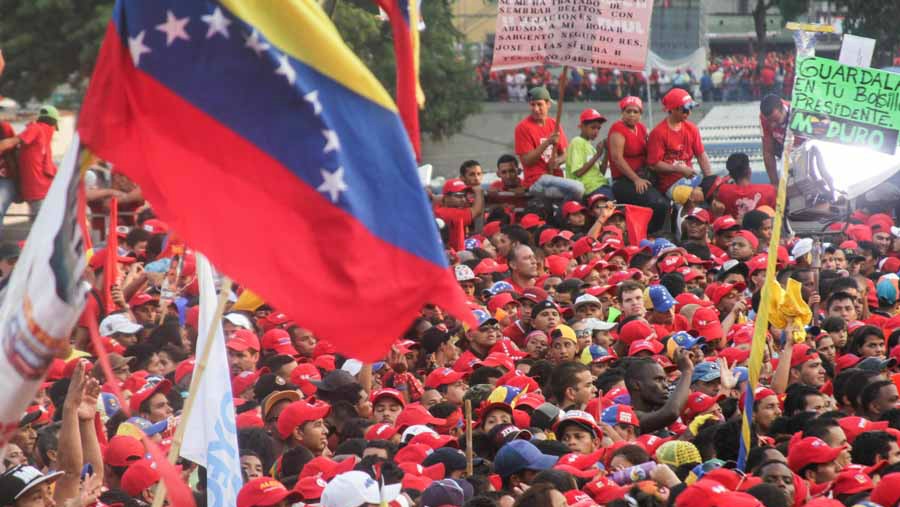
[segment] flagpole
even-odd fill
[[[225,277],[222,282],[215,313],[211,321],[202,353],[197,362],[195,370],[192,376],[190,388],[181,417],[175,433],[168,457],[169,462],[174,464],[179,455],[184,435],[196,396],[196,391],[200,383],[201,378],[205,370],[215,337],[217,328],[216,323],[222,318],[231,288],[232,282],[230,278]],[[154,496],[152,507],[161,507],[167,490],[161,480],[157,485]]]

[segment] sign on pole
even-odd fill
[[[838,61],[842,64],[859,67],[870,67],[875,47],[875,40],[870,38],[861,37],[850,34],[844,34]]]
[[[584,68],[617,68],[623,70],[642,71],[647,56],[653,0],[499,0],[492,69],[501,70],[541,65],[557,65]]]
[[[799,59],[794,83],[790,127],[795,133],[804,137],[848,145],[862,146],[888,154],[896,153],[900,125],[900,74],[866,68],[853,67],[825,58],[814,57]]]

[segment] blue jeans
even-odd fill
[[[16,185],[14,180],[6,178],[0,178],[0,229],[2,229],[2,222],[9,207],[16,197],[17,190]]]
[[[540,195],[546,198],[566,201],[575,200],[580,200],[584,193],[584,185],[580,182],[575,180],[544,174],[530,187],[530,192],[536,195]]]

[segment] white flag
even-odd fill
[[[84,241],[77,217],[79,174],[76,170],[79,146],[77,134],[66,154],[26,240],[25,246],[5,288],[0,314],[0,387],[0,448],[4,447],[18,426],[18,422],[41,384],[50,363],[57,354],[67,349],[71,331],[81,314],[89,286],[81,279],[86,265]]]
[[[215,326],[214,340],[205,370],[194,393],[195,399],[189,419],[180,423],[186,425],[183,443],[180,452],[181,456],[207,468],[207,507],[235,507],[238,492],[242,486],[242,479],[237,438],[234,408],[224,335],[220,321],[212,322],[216,309],[217,301],[211,265],[203,255],[196,253],[196,268],[200,292],[200,307],[198,337],[196,352],[201,355],[211,326]]]

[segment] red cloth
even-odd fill
[[[472,223],[473,219],[472,213],[469,208],[459,208],[437,207],[434,210],[435,216],[441,219],[446,223],[449,232],[448,239],[449,246],[455,250],[461,250],[465,249],[465,244],[466,227]]]
[[[413,33],[410,29],[408,18],[408,3],[397,0],[377,0],[378,4],[387,14],[391,24],[394,44],[396,67],[396,99],[398,110],[414,150],[417,160],[421,160],[420,132],[419,125],[417,94],[418,77],[415,65],[415,54],[418,49],[413,43]],[[418,26],[413,29],[418,31]]]
[[[682,122],[680,130],[676,131],[670,128],[667,120],[663,120],[650,132],[647,150],[647,164],[652,165],[661,161],[673,164],[677,161],[681,161],[691,168],[693,158],[704,153],[704,149],[698,127],[689,121]],[[662,193],[666,192],[670,186],[683,177],[680,173],[667,172],[658,174],[656,186]]]
[[[556,121],[551,118],[546,118],[543,125],[538,125],[530,115],[518,123],[515,129],[515,154],[520,157],[536,148],[556,131]],[[555,147],[552,145],[547,147],[538,160],[534,165],[524,167],[524,186],[531,187],[543,174],[551,174],[548,165],[554,152]],[[559,146],[563,151],[567,146],[567,139],[564,132],[561,128]],[[557,167],[551,175],[562,177],[564,176],[561,168]]]
[[[719,187],[717,199],[725,205],[725,214],[733,216],[739,221],[743,215],[763,205],[771,206],[774,209],[776,205],[776,190],[773,185],[763,184],[754,184],[743,186],[732,184],[724,184]]]
[[[613,124],[610,128],[609,134],[618,133],[624,137],[625,141],[623,155],[632,170],[637,171],[646,165],[648,133],[646,127],[643,123],[638,123],[633,131],[620,120]],[[616,179],[624,176],[616,164],[611,162],[609,167],[612,179]]]
[[[653,216],[653,210],[650,208],[632,205],[625,205],[625,213],[627,218],[626,225],[630,245],[639,245],[640,241],[646,238],[648,225]]]
[[[52,159],[51,140],[56,127],[40,122],[31,122],[18,136],[21,141],[19,152],[19,197],[26,201],[32,201],[44,199],[57,172],[57,168]]]

